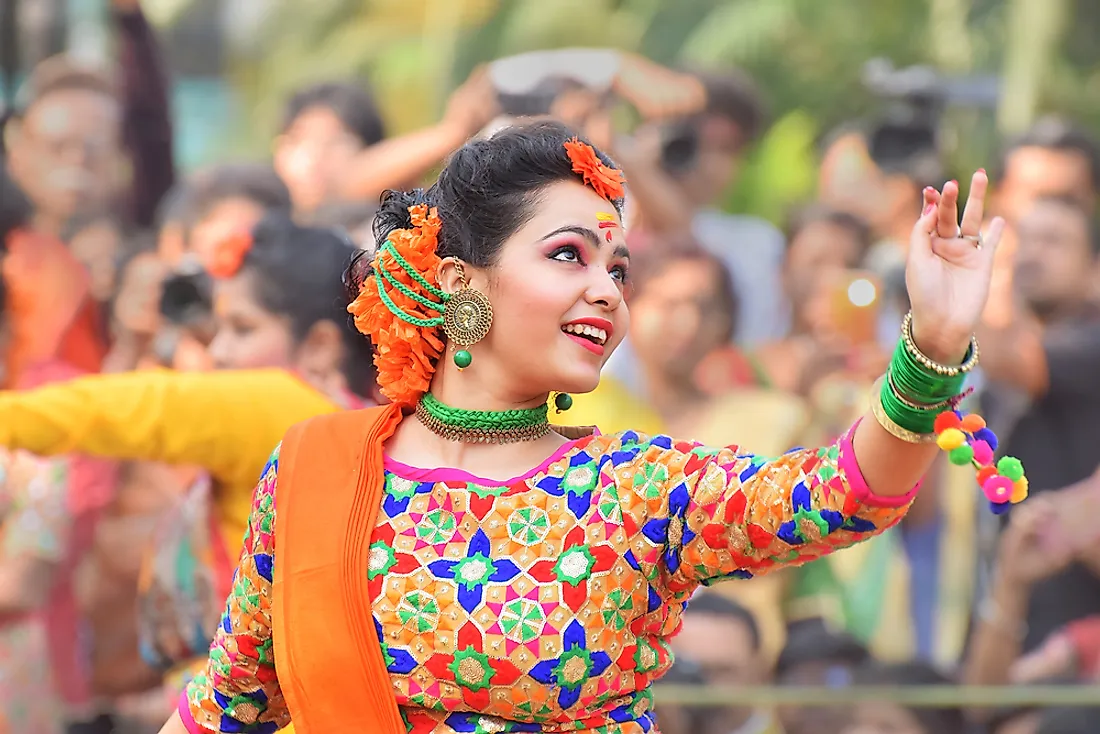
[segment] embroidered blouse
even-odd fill
[[[733,447],[719,448],[626,432],[569,442],[535,470],[509,481],[488,481],[454,469],[424,470],[387,460],[384,499],[371,543],[369,581],[374,620],[399,706],[410,733],[591,731],[625,734],[655,730],[650,684],[671,667],[670,637],[678,631],[683,610],[694,589],[730,578],[749,578],[781,566],[804,563],[879,533],[901,520],[915,494],[884,498],[871,494],[856,463],[850,433],[831,447],[794,450],[776,458],[760,458]],[[279,449],[275,450],[256,489],[250,522],[233,589],[212,646],[208,668],[191,682],[180,702],[180,713],[190,732],[273,732],[291,723],[274,666],[271,615]]]

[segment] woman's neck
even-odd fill
[[[466,410],[489,411],[499,411],[535,408],[546,403],[550,394],[546,392],[531,395],[511,391],[508,387],[511,381],[504,376],[496,374],[490,365],[475,365],[462,372],[447,363],[437,371],[432,380],[429,390],[434,397],[447,406]],[[447,359],[445,354],[440,361]]]

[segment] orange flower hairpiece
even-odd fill
[[[436,252],[441,222],[436,209],[421,205],[409,207],[413,227],[392,231],[385,246],[379,248],[372,265],[377,275],[365,277],[357,297],[348,307],[358,330],[370,339],[374,348],[378,383],[383,394],[396,404],[413,405],[427,391],[438,360],[444,349],[439,326],[433,325],[438,317],[404,291],[404,288],[425,298],[429,296],[413,272],[429,284],[436,281],[441,260]],[[400,282],[403,287],[385,288],[384,282]],[[408,316],[426,325],[409,322]],[[392,253],[396,253],[404,262],[400,262]],[[390,304],[400,311],[400,316]]]
[[[591,145],[580,141],[576,136],[564,144],[568,156],[572,164],[572,170],[582,176],[585,184],[589,186],[601,196],[609,201],[613,201],[623,198],[625,194],[624,187],[625,177],[622,171],[608,166],[603,163]]]
[[[239,232],[228,236],[217,243],[205,264],[206,271],[214,278],[224,279],[233,277],[240,269],[246,256],[253,244],[253,238],[249,232]]]

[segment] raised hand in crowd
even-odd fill
[[[417,185],[424,176],[497,116],[499,108],[487,67],[476,68],[471,75],[451,96],[442,119],[439,123],[399,137],[391,138],[370,146],[357,155],[348,166],[348,176],[343,186],[342,197],[348,200],[362,199],[376,201],[381,193],[388,189],[402,189]]]

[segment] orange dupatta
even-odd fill
[[[392,435],[403,415],[397,405],[317,416],[291,428],[281,446],[276,500],[275,555],[273,578],[272,621],[275,661],[279,684],[297,734],[318,734],[351,730],[381,734],[404,734],[405,730],[374,626],[368,587],[369,548],[383,494],[383,442]]]

